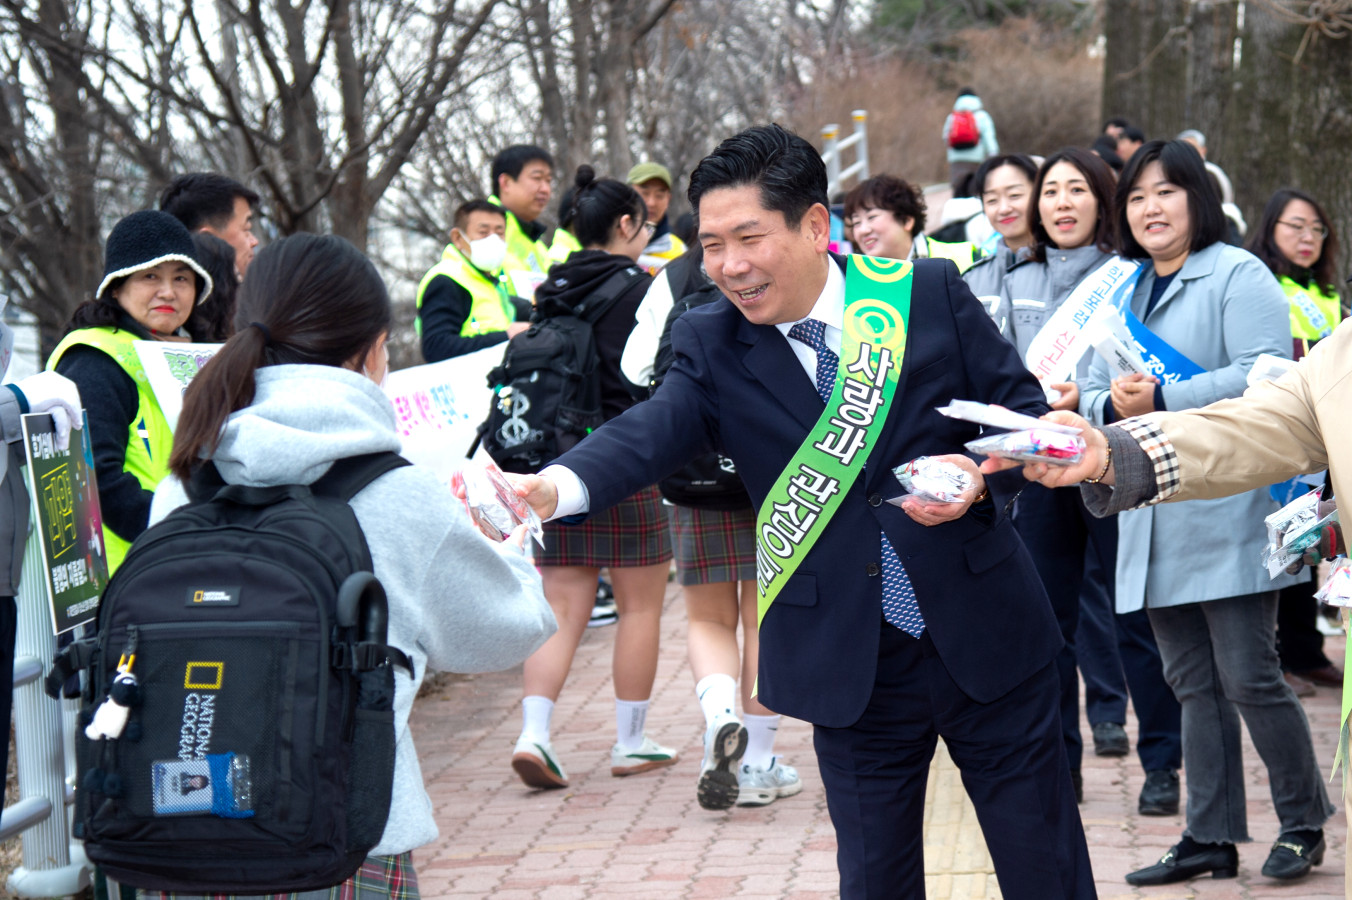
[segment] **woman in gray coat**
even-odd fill
[[[1277,591],[1292,580],[1286,574],[1270,581],[1258,561],[1266,539],[1262,519],[1277,508],[1264,490],[1231,497],[1125,511],[1120,516],[1116,592],[1118,612],[1146,608],[1163,658],[1165,675],[1183,708],[1183,756],[1188,779],[1187,827],[1181,840],[1156,864],[1127,875],[1130,884],[1165,884],[1205,874],[1232,878],[1237,872],[1236,842],[1248,840],[1240,740],[1241,716],[1266,767],[1281,832],[1262,870],[1265,876],[1287,880],[1303,876],[1324,857],[1323,823],[1333,811],[1319,773],[1304,712],[1282,677],[1274,645]],[[1123,256],[1147,260],[1129,307],[1150,334],[1136,334],[1157,377],[1130,375],[1111,380],[1101,359],[1093,363],[1081,398],[1080,413],[1099,425],[1156,410],[1185,410],[1244,393],[1249,368],[1260,353],[1285,354],[1290,342],[1286,299],[1267,267],[1249,253],[1220,242],[1226,230],[1222,210],[1198,154],[1186,143],[1153,141],[1143,146],[1129,162],[1117,189],[1120,250]]]

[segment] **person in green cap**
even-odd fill
[[[642,162],[631,168],[626,180],[643,198],[647,206],[650,222],[656,227],[640,259],[640,264],[645,266],[654,274],[669,262],[686,252],[686,244],[671,231],[667,214],[672,192],[672,175],[666,167],[654,162]]]

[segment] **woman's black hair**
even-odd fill
[[[127,278],[123,277],[110,282],[100,298],[87,300],[77,306],[63,332],[63,336],[73,331],[88,328],[124,328],[130,317],[126,316],[112,294],[126,282]]]
[[[910,233],[913,238],[922,232],[925,225],[927,208],[922,189],[893,175],[883,174],[869,178],[848,192],[844,201],[844,218],[849,221],[856,212],[866,209],[878,209],[890,212],[900,225],[906,217],[912,219]]]
[[[1037,174],[1034,184],[1030,213],[1030,227],[1035,243],[1031,258],[1039,262],[1046,262],[1048,248],[1055,245],[1042,222],[1038,204],[1047,175],[1053,166],[1061,162],[1071,165],[1082,174],[1098,205],[1098,214],[1093,236],[1093,244],[1104,252],[1112,252],[1114,245],[1113,237],[1114,223],[1114,176],[1107,163],[1090,151],[1077,147],[1066,147],[1047,157]]]
[[[255,370],[268,365],[305,364],[343,367],[370,351],[382,334],[388,333],[393,313],[384,281],[366,256],[343,238],[300,233],[269,244],[255,257],[238,295],[234,335],[201,370],[187,389],[170,460],[171,471],[186,483],[193,472],[217,447],[228,415],[249,405],[255,396]]]
[[[575,179],[571,231],[584,248],[593,249],[607,245],[621,219],[628,214],[640,229],[646,221],[647,209],[643,199],[633,187],[615,179],[596,179],[592,167],[584,164],[578,167]]]
[[[970,183],[973,196],[980,199],[985,189],[985,183],[991,172],[1003,166],[1012,166],[1025,174],[1030,183],[1036,180],[1038,172],[1038,166],[1029,156],[1020,153],[993,155],[984,160],[974,174]]]
[[[565,229],[571,233],[573,220],[575,213],[575,202],[576,190],[575,186],[568,186],[561,195],[557,218],[559,228]]]
[[[195,342],[213,343],[224,342],[235,331],[233,325],[239,281],[234,247],[227,242],[207,232],[198,232],[192,235],[197,258],[212,280],[212,291],[203,301],[195,305],[184,327]]]
[[[1266,204],[1259,223],[1245,247],[1261,260],[1278,276],[1304,276],[1303,269],[1291,261],[1277,248],[1274,235],[1276,226],[1291,200],[1301,200],[1313,207],[1320,221],[1328,230],[1315,265],[1310,270],[1310,274],[1317,286],[1330,293],[1337,293],[1339,244],[1332,221],[1320,203],[1310,194],[1295,188],[1283,188],[1276,191]]]
[[[1142,145],[1127,163],[1118,184],[1115,197],[1118,251],[1124,257],[1139,259],[1149,258],[1149,254],[1132,235],[1127,218],[1127,200],[1148,164],[1158,161],[1168,182],[1184,190],[1187,195],[1191,231],[1190,252],[1197,252],[1225,238],[1228,232],[1227,224],[1220,200],[1208,176],[1201,156],[1191,144],[1183,141],[1153,140]]]

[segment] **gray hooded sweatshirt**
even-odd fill
[[[397,742],[392,804],[385,830],[372,855],[397,855],[433,841],[438,833],[408,724],[411,708],[427,668],[465,673],[501,670],[517,665],[542,645],[557,627],[533,564],[511,545],[491,543],[471,522],[462,504],[431,471],[412,465],[381,475],[351,501],[371,551],[375,572],[389,596],[389,642],[404,651],[415,665],[415,679],[397,671],[395,709]],[[346,369],[314,365],[282,365],[259,369],[254,403],[230,416],[214,459],[225,482],[255,486],[315,482],[340,458],[400,448],[392,405],[379,388],[366,377]],[[170,477],[157,489],[151,523],[185,500],[181,483]]]

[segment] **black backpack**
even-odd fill
[[[676,505],[724,511],[734,511],[752,508],[752,502],[732,460],[714,452],[696,458],[657,484],[664,499]],[[675,321],[688,310],[710,303],[726,300],[721,290],[699,271],[698,259],[687,255],[668,264],[668,275],[674,293],[680,292],[666,319],[660,339],[649,384],[650,395],[658,388],[674,361],[671,339],[671,331]]]
[[[120,882],[151,890],[203,893],[271,894],[327,888],[351,877],[382,836],[390,808],[395,756],[393,665],[413,671],[406,654],[386,645],[388,613],[384,591],[374,575],[368,547],[348,500],[375,478],[408,462],[390,452],[339,460],[315,485],[226,486],[211,463],[199,470],[188,490],[194,500],[139,536],[102,596],[96,638],[74,643],[59,655],[46,687],[53,694],[72,671],[88,672],[77,736],[78,779],[73,834],[84,840],[87,856]],[[84,730],[106,702],[128,707],[126,724],[112,736],[90,739]],[[129,661],[135,683],[119,677],[119,663]]]
[[[503,471],[527,474],[536,472],[568,450],[603,422],[598,354],[592,327],[637,280],[648,277],[643,270],[633,265],[611,275],[601,286],[568,314],[556,313],[544,316],[538,308],[528,329],[509,340],[502,363],[487,374],[493,393],[489,411],[468,454],[472,456],[480,443]]]

